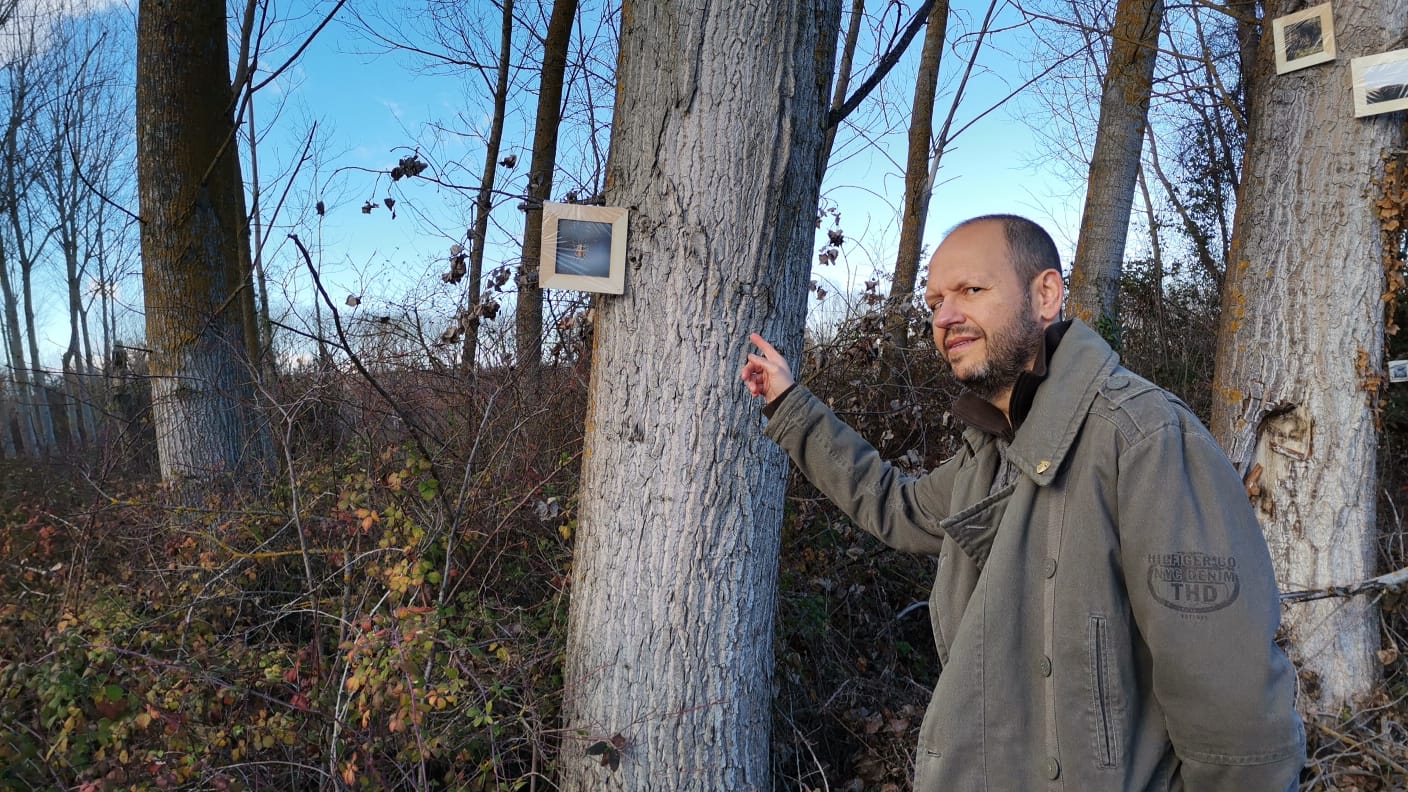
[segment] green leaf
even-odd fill
[[[433,478],[424,480],[418,483],[418,489],[423,499],[429,501],[435,498],[439,489],[439,481]]]
[[[599,756],[613,750],[611,745],[607,742],[603,740],[590,745],[586,750],[585,756]]]

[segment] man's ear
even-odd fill
[[[1037,276],[1032,285],[1033,291],[1032,296],[1037,306],[1039,320],[1044,324],[1049,324],[1059,320],[1065,296],[1065,287],[1059,271],[1055,269],[1045,269]]]

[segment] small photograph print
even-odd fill
[[[578,220],[560,219],[558,225],[556,272],[562,274],[602,278],[608,277],[610,273],[611,243],[611,223]]]
[[[1331,4],[1327,3],[1273,20],[1273,31],[1277,73],[1282,74],[1315,65],[1335,60],[1335,45]]]
[[[1324,40],[1322,28],[1322,20],[1316,17],[1285,26],[1286,48],[1286,57],[1288,61],[1296,61],[1324,52]]]
[[[581,204],[564,204],[545,202],[542,209],[542,247],[540,257],[540,284],[546,288],[616,294],[624,293],[626,239],[628,228],[628,210],[622,207],[609,207]]]
[[[1388,364],[1389,381],[1395,383],[1404,382],[1408,382],[1408,360],[1391,360]]]
[[[1365,116],[1408,109],[1408,49],[1401,49],[1351,60],[1351,73],[1356,116]]]

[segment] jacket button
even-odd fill
[[[1051,466],[1050,460],[1042,460],[1035,466],[1036,473],[1041,474],[1045,473]]]
[[[1043,564],[1043,573],[1046,578],[1053,578],[1055,575],[1057,567],[1057,561],[1053,558],[1046,558]]]
[[[1043,677],[1049,677],[1052,673],[1052,662],[1048,656],[1042,656],[1039,662],[1039,668],[1040,672]]]
[[[1045,765],[1045,769],[1046,775],[1049,780],[1056,780],[1060,774],[1060,765],[1056,758],[1047,758]]]

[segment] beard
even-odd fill
[[[1021,311],[1006,325],[984,334],[988,354],[979,366],[966,376],[955,374],[958,381],[985,401],[1014,386],[1017,379],[1040,348],[1043,329],[1032,311]],[[971,332],[974,328],[963,326],[951,328],[949,332]]]

